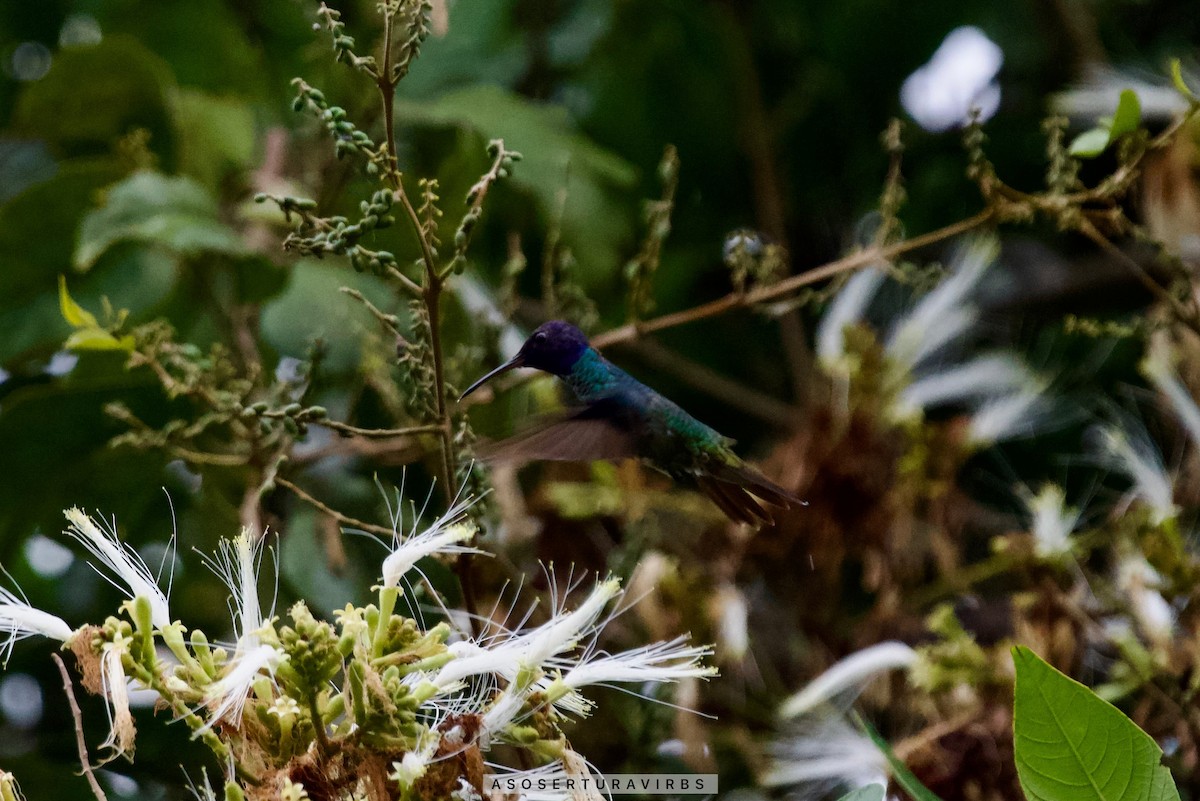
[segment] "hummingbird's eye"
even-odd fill
[[[547,334],[544,332],[538,332],[534,334],[533,339],[535,342],[540,344],[545,342],[547,339]]]

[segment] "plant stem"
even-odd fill
[[[723,314],[735,308],[755,305],[784,298],[798,289],[880,261],[889,261],[901,255],[945,240],[992,222],[996,216],[995,209],[988,207],[973,216],[920,236],[881,247],[870,247],[770,285],[755,288],[745,293],[733,292],[721,298],[687,310],[672,313],[638,323],[619,326],[592,339],[593,346],[600,348],[633,340],[643,335]]]

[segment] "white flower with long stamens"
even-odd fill
[[[1029,385],[1033,379],[1028,368],[1012,355],[1004,354],[989,354],[919,377],[900,393],[899,402],[902,412],[914,413],[940,405],[978,398],[992,397],[1008,393]]]
[[[383,560],[383,588],[398,587],[402,579],[421,559],[437,554],[482,553],[477,549],[460,544],[471,540],[477,532],[475,525],[465,519],[465,513],[475,501],[473,497],[457,503],[421,533],[402,539],[398,533],[392,552]]]
[[[0,587],[0,654],[6,664],[16,642],[31,636],[42,636],[65,643],[71,638],[74,632],[66,622],[54,615],[31,606],[27,601],[5,588]]]
[[[862,649],[838,661],[804,688],[786,700],[782,705],[779,713],[782,718],[795,718],[832,701],[837,696],[848,691],[858,691],[878,675],[891,670],[909,668],[917,661],[917,654],[912,648],[902,642],[888,641]]]
[[[112,748],[118,754],[130,755],[133,749],[136,732],[129,701],[128,686],[128,678],[123,665],[123,656],[129,653],[131,639],[118,636],[113,641],[105,643],[102,647],[101,662],[101,677],[103,691],[108,700],[108,710],[110,726],[110,733],[101,746]]]
[[[262,642],[260,631],[269,624],[273,609],[264,615],[259,594],[259,574],[262,552],[262,538],[253,537],[247,528],[235,538],[221,541],[217,554],[205,562],[230,590],[232,616],[238,636],[234,653],[225,666],[225,674],[207,688],[206,695],[210,724],[225,718],[238,725],[255,680],[264,672],[271,677],[285,658],[283,651],[277,647]]]
[[[596,620],[609,602],[620,593],[620,583],[613,578],[598,584],[578,608],[570,612],[556,614],[547,622],[527,632],[507,635],[502,639],[486,643],[468,641],[452,644],[449,650],[456,657],[443,667],[432,680],[441,688],[473,675],[496,674],[512,681],[522,667],[538,668],[554,656],[575,647],[583,638],[596,631]]]
[[[893,327],[886,343],[886,352],[893,363],[903,369],[909,370],[963,335],[977,320],[978,310],[966,300],[998,253],[998,244],[993,237],[970,239],[956,255],[952,274],[921,299],[914,308]]]
[[[812,789],[811,797],[820,797],[838,788],[855,789],[877,783],[887,786],[889,766],[885,755],[868,736],[850,726],[840,715],[814,722],[772,743],[770,765],[759,777],[759,783],[768,787],[807,785]]]
[[[691,646],[684,635],[669,641],[656,643],[615,654],[603,653],[583,660],[563,673],[561,681],[568,689],[577,690],[585,686],[618,683],[670,683],[689,678],[708,678],[717,675],[716,667],[702,665],[702,660],[713,655],[711,646]]]
[[[1200,445],[1200,408],[1186,387],[1180,379],[1171,363],[1168,347],[1161,339],[1156,338],[1152,343],[1148,353],[1142,364],[1142,370],[1151,381],[1166,397],[1194,444]]]
[[[1031,435],[1047,426],[1051,413],[1051,404],[1043,393],[1044,387],[1038,384],[1033,384],[1006,395],[989,399],[980,404],[971,414],[968,421],[966,436],[967,442],[977,448]]]
[[[107,529],[103,529],[89,516],[80,509],[74,507],[63,512],[70,525],[67,533],[82,544],[88,551],[123,582],[123,587],[110,578],[110,582],[123,591],[131,599],[144,598],[150,604],[152,622],[156,627],[163,628],[171,625],[172,621],[166,596],[158,585],[155,578],[139,555],[129,546],[119,540],[114,522]]]
[[[1174,493],[1172,477],[1164,466],[1160,452],[1140,422],[1126,417],[1120,427],[1109,423],[1092,428],[1094,447],[1101,464],[1126,477],[1132,483],[1130,494],[1144,503],[1151,512],[1152,523],[1157,525],[1176,516],[1178,510],[1174,503]]]

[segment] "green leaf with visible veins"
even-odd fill
[[[1028,801],[1176,801],[1180,798],[1167,768],[1159,763],[1163,752],[1156,742],[1113,706],[1095,695],[1091,690],[1054,669],[1028,649],[1020,646],[1013,649],[1016,677],[1014,717],[1015,760],[1021,785]]]

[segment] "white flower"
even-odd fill
[[[66,622],[54,615],[31,606],[27,601],[5,588],[0,587],[0,646],[0,652],[7,661],[16,642],[31,636],[42,636],[64,643],[71,638],[73,631]]]
[[[1028,368],[1011,354],[988,354],[935,372],[931,371],[915,380],[900,393],[901,409],[915,411],[928,409],[939,405],[984,397],[994,397],[1029,385],[1033,379]]]
[[[1026,490],[1018,492],[1018,496],[1023,502],[1028,518],[1029,530],[1033,537],[1035,553],[1044,558],[1050,558],[1070,553],[1071,547],[1070,535],[1074,532],[1080,517],[1080,510],[1066,506],[1066,497],[1063,488],[1053,484],[1047,484],[1035,495]]]
[[[229,589],[232,615],[237,637],[234,653],[224,667],[225,673],[206,689],[206,704],[210,709],[209,720],[211,724],[226,717],[236,725],[240,723],[243,710],[254,683],[262,672],[273,677],[276,670],[286,657],[280,648],[262,642],[260,631],[269,624],[274,607],[264,616],[258,587],[262,553],[263,538],[255,537],[245,527],[236,538],[222,540],[214,557],[205,559],[206,563]]]
[[[858,691],[878,675],[891,670],[910,667],[917,659],[917,653],[906,644],[895,641],[888,641],[862,649],[838,661],[796,694],[787,699],[782,705],[779,713],[782,718],[794,718],[805,714],[831,701],[837,696],[848,690]]]
[[[1091,431],[1094,447],[1101,464],[1126,477],[1132,484],[1130,494],[1146,504],[1152,515],[1152,522],[1157,525],[1176,516],[1178,510],[1173,501],[1174,494],[1172,478],[1164,466],[1160,452],[1141,423],[1133,418],[1125,417],[1120,425],[1106,424],[1094,427]]]
[[[101,746],[113,748],[118,754],[128,755],[132,754],[136,732],[129,702],[128,679],[123,666],[122,657],[128,653],[132,641],[127,638],[118,637],[102,646],[101,665],[102,687],[109,703],[108,707],[110,726],[110,733]]]
[[[813,797],[819,797],[837,788],[855,789],[877,783],[887,786],[889,766],[886,757],[870,738],[852,727],[840,716],[813,721],[771,744],[771,761],[767,770],[759,776],[759,783],[768,787],[808,785]]]
[[[670,641],[657,643],[614,654],[603,653],[588,657],[563,673],[561,681],[568,688],[576,690],[586,686],[616,683],[674,682],[688,678],[708,678],[717,674],[716,668],[700,664],[704,658],[712,656],[714,650],[709,646],[691,646],[684,635]]]
[[[876,266],[862,269],[847,281],[837,294],[820,322],[816,334],[816,352],[822,366],[831,371],[837,369],[845,354],[844,334],[846,327],[861,320],[884,279],[884,272]]]
[[[418,780],[424,776],[436,752],[440,738],[435,731],[427,731],[422,734],[417,747],[407,752],[401,760],[392,763],[393,770],[388,774],[388,778],[394,781],[400,786],[402,796],[407,794]]]
[[[726,582],[719,586],[710,599],[709,615],[713,622],[716,630],[717,641],[720,647],[717,651],[718,658],[729,663],[739,663],[749,651],[750,644],[749,629],[749,609],[745,595],[734,584]]]
[[[1168,643],[1174,636],[1177,623],[1177,613],[1158,589],[1162,583],[1162,577],[1148,562],[1142,554],[1137,553],[1123,557],[1117,566],[1117,585],[1132,602],[1134,614],[1143,633],[1151,640],[1158,643]]]
[[[1045,427],[1050,419],[1051,404],[1043,393],[1043,386],[1033,384],[1008,394],[986,400],[976,407],[969,418],[966,436],[967,442],[977,447],[985,446],[1030,435]]]
[[[904,369],[910,370],[967,332],[977,319],[977,308],[967,302],[967,298],[998,253],[998,243],[991,237],[971,239],[956,253],[952,274],[922,298],[913,309],[893,326],[886,345],[887,354],[893,363]]]
[[[584,638],[598,631],[596,620],[607,605],[620,591],[619,581],[611,579],[599,583],[576,610],[554,614],[549,621],[529,631],[515,634],[509,633],[485,642],[466,641],[452,644],[448,649],[456,657],[443,667],[432,681],[440,687],[446,687],[469,676],[495,673],[511,681],[522,667],[539,668],[550,658],[573,648]]]
[[[95,557],[124,583],[124,588],[110,579],[111,583],[123,590],[129,599],[144,598],[150,603],[152,623],[161,629],[171,625],[171,618],[167,599],[153,575],[138,554],[129,546],[121,542],[117,536],[115,522],[110,524],[107,530],[101,528],[93,519],[78,508],[74,507],[63,512],[70,524],[67,533],[78,541]]]
[[[1152,342],[1148,353],[1142,364],[1142,370],[1152,382],[1166,397],[1194,444],[1200,445],[1200,410],[1191,394],[1179,378],[1170,360],[1169,346],[1160,338],[1156,337]]]
[[[383,588],[397,588],[404,575],[413,568],[420,559],[437,554],[482,553],[477,549],[460,544],[469,541],[475,536],[477,530],[474,524],[465,519],[465,513],[475,501],[472,497],[455,504],[423,532],[403,538],[397,533],[392,551],[383,561]]]

